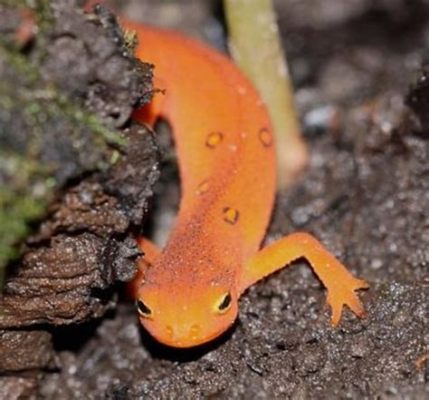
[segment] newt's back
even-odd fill
[[[265,233],[273,204],[275,189],[275,156],[271,125],[266,109],[255,89],[228,58],[187,37],[159,29],[130,24],[129,28],[138,31],[139,42],[137,53],[138,57],[154,64],[155,87],[164,90],[166,94],[156,93],[151,116],[162,116],[171,123],[178,155],[181,180],[182,197],[177,225],[184,224],[203,214],[204,223],[202,230],[211,236],[210,245],[222,252],[222,243],[229,242],[240,247],[243,259],[256,252]],[[182,236],[182,243],[188,239]]]

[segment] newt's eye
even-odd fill
[[[137,300],[136,302],[136,306],[138,311],[141,316],[147,318],[151,318],[152,316],[152,312],[150,308],[141,300]]]
[[[222,295],[218,302],[216,306],[216,311],[221,314],[226,313],[229,309],[231,305],[232,299],[230,292],[225,293],[227,294]]]

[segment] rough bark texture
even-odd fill
[[[158,174],[158,149],[151,134],[146,128],[131,124],[130,119],[133,109],[151,99],[151,66],[136,60],[113,16],[101,8],[97,14],[85,15],[75,1],[37,2],[34,9],[27,8],[25,2],[0,5],[1,44],[0,49],[0,206],[1,232],[0,269],[11,256],[15,261],[9,265],[9,275],[0,298],[0,373],[6,374],[1,380],[0,398],[22,398],[34,391],[41,371],[60,368],[52,340],[54,326],[80,323],[98,318],[114,307],[118,297],[116,283],[129,281],[135,275],[135,261],[140,254],[134,239],[134,227],[141,223]]]
[[[9,6],[0,4],[0,78],[1,111],[0,116],[1,133],[0,138],[0,270],[10,258],[20,254],[15,244],[30,233],[28,222],[39,218],[45,213],[55,193],[73,179],[98,170],[107,170],[116,161],[127,146],[126,136],[115,129],[127,123],[134,106],[149,101],[151,94],[151,67],[135,60],[112,16],[106,12],[100,12],[98,16],[85,16],[73,2],[38,2],[35,9],[25,8],[25,2],[20,6]]]

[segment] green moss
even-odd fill
[[[49,175],[50,173],[49,169],[34,161],[28,160],[16,154],[10,154],[0,151],[0,169],[5,184],[0,186],[0,284],[2,283],[3,275],[2,267],[9,261],[18,255],[16,244],[29,233],[29,227],[28,223],[41,217],[45,211],[47,205],[52,195],[55,184]]]
[[[17,254],[14,245],[28,234],[29,230],[27,222],[35,219],[41,217],[45,210],[46,200],[32,198],[28,196],[20,196],[16,193],[10,190],[2,188],[0,191],[0,207],[3,211],[0,214],[0,264],[5,264],[8,260],[12,258]]]
[[[127,144],[127,139],[116,132],[108,129],[102,124],[98,118],[93,115],[89,113],[83,112],[82,110],[67,102],[63,103],[65,104],[60,103],[65,109],[64,111],[69,114],[74,118],[76,122],[81,123],[90,128],[94,135],[98,135],[101,140],[100,144],[105,145],[106,143],[120,147],[125,147]]]

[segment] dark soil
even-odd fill
[[[133,305],[125,300],[115,305],[116,280],[126,280],[133,260],[132,225],[142,218],[137,200],[149,194],[155,177],[148,178],[150,168],[131,180],[121,173],[130,163],[137,166],[156,152],[154,144],[144,144],[145,156],[136,150],[107,176],[83,177],[62,196],[49,220],[44,222],[35,238],[50,245],[24,256],[18,278],[9,282],[8,291],[26,299],[3,326],[18,320],[19,329],[3,329],[0,344],[0,398],[93,399],[255,398],[260,399],[285,398],[392,398],[429,399],[429,85],[424,66],[428,50],[429,8],[426,1],[398,1],[290,0],[277,2],[280,22],[296,87],[296,98],[311,151],[311,161],[307,173],[293,188],[279,194],[267,242],[297,229],[313,233],[358,276],[370,282],[370,290],[360,293],[368,314],[362,321],[346,311],[339,328],[331,328],[323,288],[304,261],[300,262],[254,286],[240,301],[240,317],[231,331],[207,347],[177,352],[157,344],[139,326]],[[216,2],[163,2],[134,0],[121,3],[122,11],[137,19],[136,4],[140,4],[148,21],[187,27],[195,10],[202,35],[222,47],[222,26],[216,17]],[[156,208],[152,229],[162,237],[163,221],[177,206],[175,167],[169,164],[157,187]],[[79,246],[75,250],[88,265],[74,264],[63,256],[56,269],[40,270],[31,267],[50,264],[51,259],[68,252],[71,246]],[[62,305],[59,293],[78,293],[74,306],[59,313],[68,323],[59,319],[57,302]],[[41,296],[45,293],[52,307],[37,308]],[[94,252],[86,242],[89,237],[100,242]],[[42,280],[44,291],[34,294],[35,282]],[[65,281],[63,263],[68,262],[66,270],[75,278]],[[142,194],[133,182],[137,179],[145,190]],[[30,308],[31,319],[24,311]],[[95,215],[87,211],[95,207]]]

